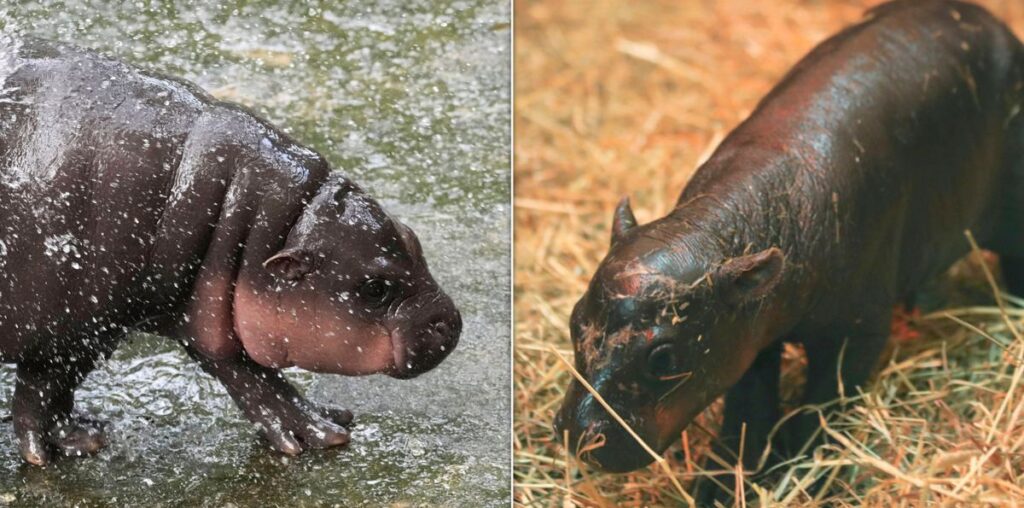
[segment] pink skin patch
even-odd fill
[[[209,358],[218,359],[224,359],[237,356],[241,350],[240,344],[235,340],[230,339],[233,325],[227,317],[231,315],[228,309],[223,308],[224,299],[221,295],[230,293],[230,280],[219,277],[202,283],[197,287],[195,307],[189,313],[192,322],[187,325],[192,329],[200,332],[192,334],[195,341],[192,345]]]
[[[246,351],[255,362],[270,368],[282,368],[296,366],[311,371],[356,376],[390,371],[396,367],[396,356],[391,333],[382,325],[359,320],[340,304],[311,291],[296,290],[285,293],[255,292],[246,281],[240,280],[235,292],[234,305],[235,329]]]

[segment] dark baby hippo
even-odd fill
[[[18,364],[12,421],[25,461],[45,465],[57,455],[93,454],[106,443],[101,423],[74,412],[74,390],[99,361],[112,353],[128,330],[138,330],[178,338],[203,369],[221,381],[234,401],[275,449],[288,453],[347,444],[351,412],[318,407],[304,399],[279,371],[287,366],[347,375],[381,373],[408,379],[435,367],[455,348],[461,329],[460,313],[430,275],[415,233],[391,217],[361,187],[331,170],[322,156],[298,143],[244,108],[215,100],[190,83],[142,71],[115,60],[73,46],[41,40],[7,38],[0,52],[0,360]]]
[[[780,353],[782,342],[802,343],[809,361],[804,403],[815,407],[852,394],[867,381],[888,338],[893,308],[971,249],[963,231],[970,229],[982,247],[998,253],[1010,292],[1024,295],[1024,119],[1019,115],[1024,97],[1024,48],[1007,27],[980,7],[951,0],[892,2],[872,10],[864,21],[825,41],[799,62],[696,172],[669,215],[639,226],[625,200],[615,212],[610,250],[571,315],[576,368],[647,444],[660,453],[679,439],[681,431],[716,398],[725,394],[724,422],[714,452],[735,464],[741,432],[745,432],[742,461],[745,471],[755,471],[779,414]],[[559,437],[567,430],[570,450],[590,449],[581,456],[592,465],[610,472],[632,471],[653,461],[582,385],[573,381],[555,423]],[[770,462],[793,455],[819,427],[817,414],[809,413],[787,421],[767,457]],[[701,488],[704,503],[719,494]]]

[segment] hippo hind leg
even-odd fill
[[[992,249],[999,255],[1000,266],[1007,291],[1015,296],[1024,297],[1024,192],[1020,192],[1020,205],[1012,204],[1006,207],[1012,210],[1013,215],[1021,215],[1020,220],[1013,217],[1006,218],[1000,226],[1000,230]],[[1008,211],[1007,215],[1012,215]]]
[[[55,453],[66,456],[82,456],[94,454],[106,445],[105,423],[73,412],[74,391],[95,366],[95,358],[83,359],[56,358],[38,362],[26,361],[18,363],[14,397],[12,403],[12,416],[15,433],[19,442],[19,451],[27,462],[37,465],[50,464]]]
[[[999,255],[1001,268],[1008,292],[1019,297],[1024,297],[1024,157],[1021,162],[1011,169],[1010,174],[1011,184],[1006,186],[1007,194],[1003,196],[999,223],[997,225],[996,234],[991,246],[987,246]]]
[[[1004,193],[1001,197],[1001,205],[999,209],[999,221],[996,226],[996,233],[992,248],[1000,257],[1000,264],[1007,290],[1014,295],[1024,298],[1024,115],[1017,117],[1011,124],[1010,130],[1015,133],[1009,137],[1016,141],[1009,146],[1007,159],[1009,166],[1006,171],[1008,182],[1003,187]]]

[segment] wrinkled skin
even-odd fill
[[[970,229],[983,247],[999,253],[1009,290],[1024,295],[1024,127],[1020,116],[1024,52],[1012,32],[981,8],[943,0],[886,4],[872,11],[865,21],[824,42],[800,62],[696,172],[669,216],[638,226],[626,200],[615,213],[611,248],[572,314],[571,327],[577,369],[656,452],[664,451],[699,412],[724,393],[725,419],[713,451],[732,465],[739,459],[747,472],[797,453],[818,428],[816,413],[810,411],[790,419],[777,434],[771,431],[780,418],[778,383],[782,341],[802,343],[809,359],[804,403],[814,408],[838,398],[840,385],[848,397],[865,383],[888,337],[892,309],[970,250],[963,230]],[[594,466],[611,472],[633,471],[652,460],[579,383],[572,382],[555,424],[558,435],[568,430],[568,447]],[[700,488],[700,503],[729,502],[735,480],[723,475],[724,489],[708,483]],[[736,457],[745,426],[744,456]]]
[[[0,360],[18,364],[12,418],[23,457],[30,463],[45,464],[58,456],[96,453],[106,442],[102,423],[74,413],[74,390],[102,357],[109,356],[127,331],[135,329],[177,338],[208,373],[218,378],[241,409],[273,447],[288,454],[348,443],[349,411],[315,407],[290,386],[279,370],[288,366],[348,375],[383,373],[400,378],[411,378],[438,365],[456,345],[462,327],[459,312],[429,274],[415,233],[389,215],[356,184],[330,171],[324,159],[241,107],[219,102],[187,82],[154,75],[76,47],[36,39],[4,40],[0,55]]]

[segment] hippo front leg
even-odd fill
[[[95,365],[94,359],[58,358],[41,362],[22,362],[17,365],[17,376],[12,404],[13,424],[21,455],[27,462],[37,465],[44,465],[51,462],[55,452],[65,456],[82,456],[94,454],[107,444],[104,432],[105,423],[73,412],[75,390]]]
[[[779,385],[781,362],[781,341],[760,353],[742,378],[726,393],[723,423],[719,434],[712,445],[712,452],[730,465],[741,461],[745,472],[756,471],[762,455],[768,445],[772,430],[780,416]],[[716,501],[731,507],[736,485],[736,477],[733,473],[716,474],[715,480],[701,479],[697,486],[697,496],[698,506],[715,506]],[[705,461],[704,468],[711,472],[720,471],[723,466],[709,457]]]
[[[189,352],[200,364],[203,369],[221,382],[248,420],[257,425],[261,434],[276,450],[289,455],[297,455],[306,449],[315,448],[319,449],[346,445],[349,441],[349,435],[345,427],[352,422],[352,413],[346,410],[321,408],[306,400],[286,379],[280,371],[261,366],[244,355],[220,360],[209,358],[189,347]]]

